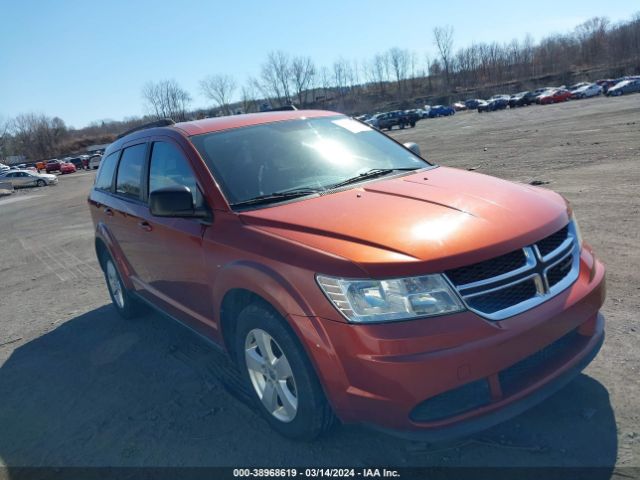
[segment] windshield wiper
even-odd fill
[[[376,168],[347,179],[343,181],[324,187],[327,189],[333,189],[352,184],[365,180],[381,176],[387,175],[396,171],[411,171],[420,169],[422,167],[402,167],[400,168],[390,168],[384,169]]]
[[[247,200],[241,201],[231,204],[232,207],[243,206],[267,204],[294,198],[315,194],[319,192],[319,189],[298,189],[296,190],[290,190],[261,195]]]

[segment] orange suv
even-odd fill
[[[336,417],[344,422],[359,422],[411,438],[443,440],[472,433],[514,416],[544,399],[576,376],[595,357],[604,339],[603,317],[598,313],[605,296],[605,269],[581,237],[579,227],[566,200],[551,191],[432,164],[421,157],[416,144],[403,145],[364,124],[337,113],[320,111],[284,111],[175,123],[166,120],[126,134],[107,148],[88,201],[95,226],[95,246],[115,308],[124,318],[134,317],[143,302],[160,310],[227,350],[237,363],[259,411],[278,432],[292,438],[313,438],[330,427]]]

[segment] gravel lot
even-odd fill
[[[603,350],[586,372],[555,396],[521,416],[471,438],[444,445],[403,441],[357,426],[340,426],[329,436],[311,444],[290,442],[279,437],[244,403],[231,366],[221,353],[172,321],[155,313],[133,322],[122,321],[111,306],[93,249],[93,234],[86,199],[95,172],[81,172],[61,177],[59,186],[21,190],[0,203],[0,465],[17,466],[189,466],[213,465],[258,466],[314,465],[391,466],[602,466],[602,478],[610,477],[613,467],[640,466],[640,418],[639,355],[640,264],[637,249],[640,232],[640,95],[612,99],[598,98],[545,107],[535,106],[485,114],[462,112],[452,117],[420,121],[416,128],[391,133],[396,139],[418,142],[428,158],[438,163],[478,171],[522,182],[541,181],[571,199],[584,236],[608,266],[608,298],[604,308],[607,337]]]

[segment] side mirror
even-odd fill
[[[410,150],[414,153],[419,156],[421,156],[421,153],[420,148],[418,144],[414,142],[408,142],[403,144],[405,148],[409,149]]]
[[[192,193],[187,186],[174,186],[155,190],[150,193],[149,200],[149,207],[152,215],[162,217],[207,218],[208,212],[204,209],[196,209],[194,205]]]

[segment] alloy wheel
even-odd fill
[[[123,290],[116,268],[111,259],[108,259],[106,266],[106,274],[109,288],[114,299],[117,305],[120,309],[124,309],[124,295]]]
[[[298,407],[298,393],[295,380],[289,361],[275,339],[268,333],[260,328],[249,331],[245,339],[245,361],[251,382],[258,397],[267,411],[277,419],[286,423],[293,421],[297,413]]]

